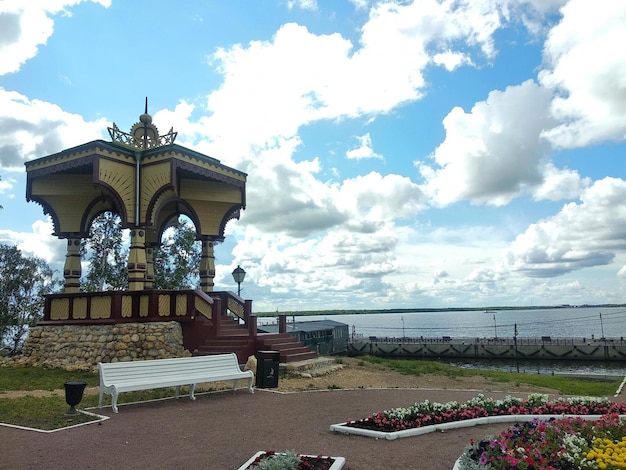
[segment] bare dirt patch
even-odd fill
[[[341,389],[364,389],[397,388],[459,390],[495,391],[528,393],[532,392],[556,394],[556,390],[511,382],[497,382],[481,376],[461,377],[452,377],[429,374],[417,376],[402,374],[383,365],[364,361],[358,358],[342,357],[338,368],[310,376],[294,374],[281,374],[277,388],[272,390],[283,392],[290,392],[314,390]],[[34,390],[32,391],[6,391],[0,392],[0,398],[14,398],[24,396],[44,397],[64,394],[63,390]],[[197,391],[230,389],[233,381],[203,384],[199,384]],[[85,394],[99,394],[99,386],[85,388]]]
[[[286,392],[310,390],[335,389],[384,388],[446,389],[454,390],[498,391],[527,393],[531,392],[544,393],[558,393],[556,390],[512,382],[497,382],[481,376],[461,377],[450,377],[443,375],[428,374],[419,376],[402,374],[383,365],[368,362],[357,358],[341,357],[342,368],[317,376],[307,377],[293,375],[281,376],[276,390]]]

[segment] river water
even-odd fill
[[[382,337],[434,337],[449,336],[453,338],[513,338],[516,330],[519,338],[534,338],[544,336],[564,338],[626,338],[626,308],[622,307],[579,307],[573,308],[535,309],[523,310],[453,311],[332,315],[296,316],[294,321],[332,320],[348,324],[351,334],[357,337],[377,336]],[[551,361],[484,361],[451,361],[456,365],[467,367],[492,368],[514,372],[549,374],[626,375],[626,364],[619,362],[595,362],[591,363]],[[259,319],[260,324],[268,319]],[[292,321],[292,317],[288,317],[288,321]]]
[[[592,338],[611,337],[615,338],[626,337],[626,307],[598,308],[571,308],[485,311],[460,311],[393,313],[301,316],[295,317],[297,321],[305,321],[325,319],[338,321],[350,325],[350,331],[357,335],[365,336],[420,337],[432,337],[449,336],[453,338],[474,338],[513,337],[517,326],[518,337],[539,337],[544,336],[561,337]]]

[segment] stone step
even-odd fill
[[[259,334],[255,340],[248,336],[247,326],[238,324],[237,320],[226,318],[221,320],[220,327],[220,336],[208,338],[196,351],[197,355],[231,352],[237,353],[239,359],[245,361],[246,355],[250,354],[251,346],[250,341],[256,341],[256,350],[279,350],[281,363],[290,363],[315,358],[319,355],[287,333]]]

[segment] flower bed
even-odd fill
[[[357,434],[373,437],[391,439],[416,435],[439,430],[485,423],[504,422],[518,420],[523,416],[546,415],[546,420],[549,416],[578,415],[585,415],[626,414],[626,403],[615,403],[605,398],[585,397],[561,398],[550,402],[545,394],[531,394],[525,399],[509,396],[501,400],[493,400],[480,394],[465,403],[461,403],[454,401],[442,404],[426,400],[405,408],[396,408],[379,412],[363,419],[330,426],[331,430],[344,433]]]
[[[273,468],[301,470],[341,470],[345,463],[345,458],[341,457],[334,457],[318,455],[318,456],[302,454],[296,454],[291,451],[281,453],[277,453],[273,451],[259,451],[241,466],[238,470],[253,470],[260,468],[269,463],[268,460],[281,460],[281,465],[273,466],[268,466],[268,468]]]
[[[616,414],[608,414],[595,421],[584,420],[580,417],[574,417],[544,421],[536,418],[530,422],[518,423],[508,428],[496,437],[486,437],[478,442],[471,442],[455,465],[455,470],[495,470],[502,469],[521,470],[534,469],[557,470],[586,470],[626,468],[626,425]]]

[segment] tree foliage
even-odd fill
[[[89,263],[86,276],[81,280],[81,290],[90,292],[127,289],[128,283],[127,261],[128,257],[128,244],[124,242],[124,236],[120,217],[112,212],[105,212],[95,218],[90,227],[89,238],[81,240],[81,258],[86,259]]]
[[[4,244],[0,244],[0,341],[2,347],[8,347],[11,352],[18,352],[30,326],[34,326],[38,320],[42,319],[44,300],[43,295],[58,291],[61,285],[61,281],[55,278],[54,272],[43,259],[35,257],[25,257],[17,247]]]
[[[196,240],[193,226],[184,221],[165,232],[161,242],[161,246],[155,250],[154,261],[155,280],[154,284],[155,288],[166,289],[183,289],[196,288],[199,284],[199,267],[202,253],[201,242]]]
[[[81,280],[81,290],[89,292],[128,289],[128,275],[127,264],[129,249],[121,225],[120,217],[110,212],[106,212],[95,218],[90,228],[90,238],[84,239],[81,244],[81,256],[89,263],[86,276]],[[199,283],[199,268],[202,252],[201,243],[195,239],[195,230],[189,222],[184,220],[166,231],[159,246],[154,251],[154,287],[161,289],[181,289],[196,288]]]

